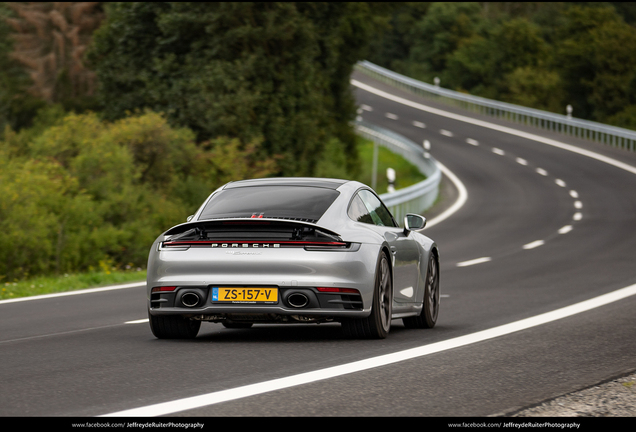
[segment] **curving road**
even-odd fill
[[[636,294],[636,193],[636,154],[500,122],[463,113],[382,85],[356,73],[354,83],[364,119],[402,134],[418,143],[427,138],[432,144],[431,152],[457,179],[443,179],[444,205],[455,203],[463,184],[467,201],[446,220],[436,219],[440,207],[427,215],[432,222],[425,232],[436,240],[442,251],[442,307],[438,326],[432,330],[407,330],[397,320],[388,339],[380,341],[354,341],[343,338],[338,325],[301,326],[257,326],[248,330],[230,330],[215,324],[204,325],[196,341],[160,341],[153,338],[145,320],[145,289],[141,286],[13,302],[0,302],[0,383],[0,415],[7,416],[467,416],[501,415],[636,370]]]

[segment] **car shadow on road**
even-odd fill
[[[335,342],[340,341],[351,342],[359,340],[347,336],[339,323],[329,323],[327,324],[263,324],[244,329],[228,329],[219,324],[203,324],[195,342],[233,343],[240,342]],[[400,339],[407,333],[413,333],[412,329],[406,329],[400,322],[393,326],[386,341]],[[358,341],[365,342],[362,338]]]

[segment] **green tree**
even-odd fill
[[[612,6],[603,6],[590,7],[572,6],[566,13],[566,25],[560,29],[560,42],[556,47],[557,53],[555,57],[556,69],[561,75],[568,102],[572,105],[577,116],[604,122],[612,116],[618,114],[628,106],[636,103],[636,97],[633,91],[636,87],[636,28],[625,23]]]
[[[128,111],[143,108],[164,112],[172,125],[191,127],[200,142],[221,136],[238,138],[242,145],[258,140],[262,142],[261,153],[280,156],[281,174],[311,174],[326,142],[331,138],[337,138],[349,156],[355,158],[353,133],[348,123],[355,116],[355,108],[348,81],[354,63],[362,57],[367,41],[373,31],[374,9],[366,3],[223,3],[121,3],[108,7],[106,24],[95,34],[95,44],[89,55],[100,80],[105,117],[110,119],[121,118]]]
[[[449,57],[467,40],[477,35],[484,24],[480,4],[472,2],[433,2],[422,19],[413,24],[409,37],[411,44],[409,58],[411,73],[414,77],[426,81],[432,81],[433,77],[443,73],[447,68]]]
[[[529,90],[518,84],[528,82],[519,78],[526,77],[528,73],[536,73],[547,67],[550,61],[549,48],[541,36],[540,28],[523,17],[510,20],[506,20],[467,39],[449,56],[447,69],[444,74],[449,87],[453,87],[483,96],[498,99],[511,99],[518,96],[517,91],[525,92]],[[516,86],[511,89],[511,84]]]
[[[434,2],[423,4],[400,3],[392,13],[391,28],[386,37],[374,42],[371,60],[402,73],[431,83],[434,76],[441,77],[441,86],[490,98],[560,113],[570,104],[574,107],[574,116],[629,127],[635,123],[633,107],[636,103],[636,8],[630,3],[505,2],[455,3]]]

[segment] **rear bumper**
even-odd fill
[[[296,287],[278,288],[278,301],[274,304],[262,304],[246,302],[238,302],[231,304],[222,304],[214,303],[212,299],[212,286],[207,287],[177,287],[174,292],[160,292],[152,293],[149,302],[149,312],[153,315],[177,315],[211,321],[221,321],[227,319],[238,321],[250,321],[277,322],[286,321],[288,317],[294,316],[294,320],[298,320],[297,316],[301,316],[306,320],[321,320],[325,319],[337,321],[342,318],[360,318],[368,315],[370,310],[363,307],[362,295],[349,293],[344,294],[319,292],[315,287]]]
[[[155,245],[149,256],[148,273],[148,310],[151,315],[175,315],[211,321],[235,320],[261,322],[283,322],[292,317],[296,320],[335,320],[366,317],[371,311],[376,266],[380,245],[362,244],[348,251],[310,251],[302,249],[272,249],[252,250],[247,254],[230,249],[194,248],[186,250],[161,250]],[[277,302],[272,304],[238,302],[229,304],[213,302],[211,293],[214,286],[257,287],[275,287],[278,292]],[[317,287],[356,289],[359,294],[320,292]],[[151,292],[153,287],[176,287],[170,291]]]

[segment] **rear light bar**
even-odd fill
[[[235,248],[239,247],[244,248],[270,248],[293,247],[317,247],[338,248],[347,247],[348,243],[335,241],[327,242],[297,241],[247,241],[243,240],[237,241],[217,241],[201,240],[199,241],[167,241],[163,242],[163,247],[179,247],[200,245],[204,246],[208,245],[213,248]]]

